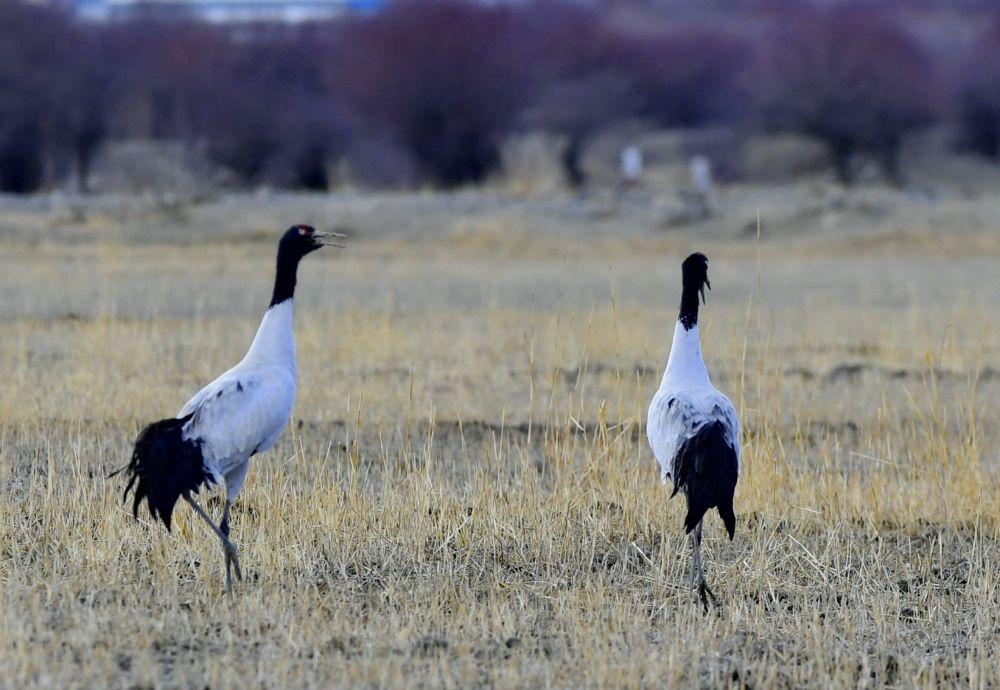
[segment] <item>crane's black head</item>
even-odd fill
[[[698,311],[698,296],[700,292],[702,302],[705,301],[705,287],[711,288],[707,273],[708,269],[708,260],[705,255],[697,252],[687,257],[682,264],[682,293],[680,314],[679,318],[686,329],[690,329],[697,323]]]
[[[312,226],[301,224],[291,226],[285,233],[279,243],[279,254],[296,261],[308,254],[324,246],[321,239],[325,237],[325,233],[318,233]]]
[[[331,242],[329,238],[345,236],[334,232],[320,232],[311,226],[302,224],[297,224],[289,228],[282,236],[279,242],[277,257],[277,269],[271,306],[281,303],[293,297],[296,283],[296,274],[299,261],[308,254],[324,246],[342,246]]]
[[[703,304],[705,300],[704,289],[706,286],[711,289],[707,273],[708,269],[708,259],[704,254],[696,252],[688,256],[682,264],[683,286],[684,290],[692,289],[696,292],[700,292]]]

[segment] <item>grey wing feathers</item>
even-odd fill
[[[270,371],[267,376],[250,373],[229,372],[204,388],[182,409],[181,414],[192,414],[184,429],[186,437],[200,440],[207,459],[217,461],[232,459],[246,460],[254,453],[266,449],[276,438],[288,420],[294,399],[295,387],[294,378]]]
[[[197,426],[201,426],[206,419],[232,407],[242,405],[260,385],[260,381],[253,376],[233,377],[224,376],[218,379],[204,388],[184,406],[178,416],[193,415],[192,423]]]

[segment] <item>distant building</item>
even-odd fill
[[[291,23],[332,18],[349,12],[372,12],[387,4],[389,0],[75,0],[74,4],[77,15],[84,19],[98,21],[124,19],[137,16],[174,17],[190,17],[214,23],[267,22],[280,22]]]

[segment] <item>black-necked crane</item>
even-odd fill
[[[319,232],[307,225],[294,225],[285,232],[278,243],[276,272],[271,302],[243,359],[192,397],[175,416],[149,424],[138,435],[129,464],[124,468],[128,479],[123,498],[134,488],[133,513],[135,517],[144,497],[154,519],[159,518],[170,531],[172,513],[178,498],[183,498],[221,539],[225,557],[227,593],[232,591],[232,570],[242,579],[237,549],[229,539],[229,512],[245,482],[252,457],[273,447],[290,418],[296,391],[296,361],[293,328],[293,304],[298,264],[303,257],[329,243],[328,238],[343,235]],[[217,525],[193,497],[203,485],[209,487],[225,482],[226,496],[221,522]]]
[[[709,595],[715,603],[716,597],[705,581],[701,557],[702,521],[708,509],[717,508],[731,540],[735,531],[733,501],[739,470],[740,446],[740,424],[736,411],[729,399],[712,385],[702,354],[698,324],[699,292],[704,303],[704,287],[711,288],[707,273],[708,260],[703,254],[693,253],[683,262],[681,304],[666,368],[659,387],[649,406],[646,437],[662,470],[662,479],[672,478],[674,487],[671,499],[680,490],[687,498],[685,531],[692,534],[693,555],[690,586],[696,587],[706,612]]]

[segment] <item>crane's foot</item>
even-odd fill
[[[238,580],[242,581],[242,576],[237,549],[229,539],[224,539],[223,546],[225,555],[226,571],[227,594],[232,594],[232,573],[234,569]]]
[[[707,615],[709,608],[709,599],[710,597],[713,605],[718,606],[718,600],[716,596],[712,591],[705,580],[701,579],[698,584],[698,593],[703,606],[704,614]]]

